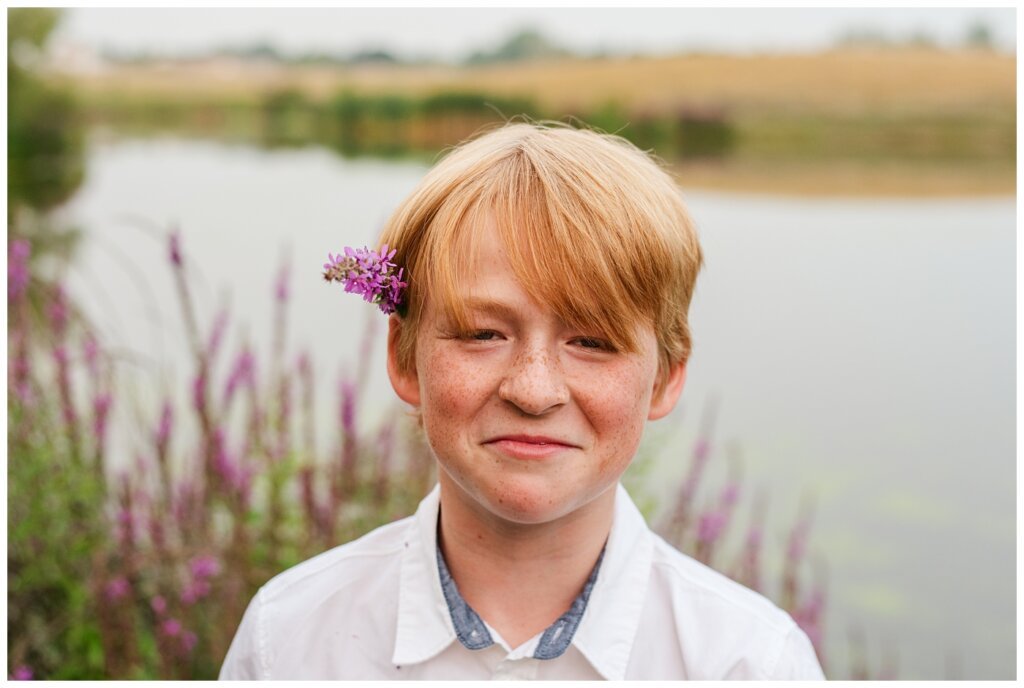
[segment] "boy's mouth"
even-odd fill
[[[499,436],[488,440],[483,444],[492,446],[501,452],[514,458],[523,459],[544,459],[566,450],[580,448],[575,445],[561,439],[544,436],[518,434]]]

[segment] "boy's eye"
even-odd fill
[[[579,337],[574,340],[581,348],[609,351],[613,351],[613,347],[607,342],[598,338],[588,337]]]
[[[468,338],[479,341],[490,341],[496,337],[496,333],[494,331],[485,330],[481,331],[477,331],[469,333]]]

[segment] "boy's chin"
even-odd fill
[[[597,507],[596,499],[608,490],[603,489],[576,491],[569,489],[563,484],[552,484],[544,481],[527,480],[523,481],[511,481],[483,490],[475,490],[471,496],[483,510],[499,521],[525,526],[553,523],[577,513],[580,509]]]

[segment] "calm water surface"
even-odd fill
[[[684,470],[704,410],[715,404],[714,457],[708,480],[720,484],[732,456],[748,488],[769,494],[767,548],[775,554],[805,495],[813,497],[816,516],[811,548],[827,566],[829,658],[839,676],[848,674],[850,629],[864,630],[868,660],[877,667],[884,648],[896,647],[901,678],[1013,678],[1015,674],[1015,200],[812,200],[690,191],[685,194],[700,231],[707,259],[691,312],[695,346],[682,406],[674,416],[652,426],[653,485],[667,485]],[[68,275],[70,284],[130,367],[140,403],[150,405],[164,388],[182,396],[190,367],[163,241],[153,231],[179,225],[192,265],[200,316],[208,324],[221,303],[230,304],[233,321],[262,353],[270,349],[273,284],[284,251],[292,265],[288,333],[292,361],[300,345],[309,346],[317,369],[321,448],[327,449],[335,416],[335,384],[342,372],[369,374],[364,411],[367,424],[398,411],[383,370],[383,319],[370,307],[323,284],[319,271],[328,251],[372,242],[384,219],[427,170],[416,163],[343,160],[327,150],[267,151],[242,146],[168,139],[94,142],[89,158],[87,183],[63,213],[87,235],[79,261]],[[126,456],[146,431],[138,416],[122,407],[122,422],[132,429],[116,439],[115,450]],[[368,323],[377,325],[373,355],[357,365],[360,336]],[[226,350],[233,352],[241,336],[234,329]]]

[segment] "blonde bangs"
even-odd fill
[[[528,294],[574,328],[606,339],[617,349],[636,352],[638,326],[652,324],[658,340],[661,370],[689,356],[690,346],[687,313],[702,257],[695,232],[678,190],[671,178],[645,154],[619,138],[568,128],[519,124],[507,126],[461,146],[433,169],[415,193],[396,211],[380,240],[398,249],[395,262],[406,267],[410,282],[409,301],[399,345],[399,365],[413,369],[415,337],[426,294],[459,328],[470,326],[462,303],[476,262],[478,231],[488,217],[493,220],[505,246],[512,269]]]

